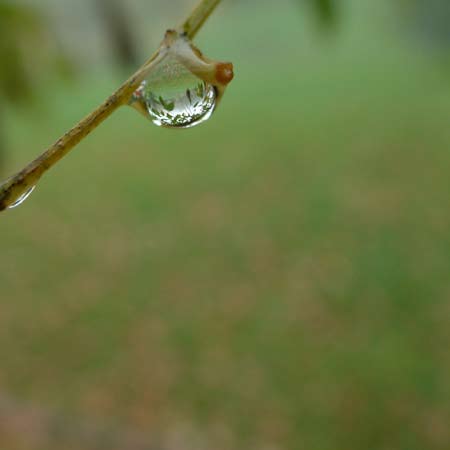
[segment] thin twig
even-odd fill
[[[0,185],[0,211],[6,209],[32,187],[36,184],[42,175],[62,158],[93,130],[97,127],[119,107],[128,103],[131,97],[150,70],[155,59],[159,53],[159,49],[143,66],[124,83],[107,99],[103,103],[60,138],[41,155],[16,174]],[[222,0],[199,0],[201,1],[179,28],[179,32],[184,34],[191,39],[195,36],[209,16]]]
[[[205,0],[201,1],[188,18],[181,26],[182,29],[189,39],[192,39],[197,33],[216,7],[217,7],[221,0]]]

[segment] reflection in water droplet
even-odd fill
[[[165,127],[188,128],[199,124],[209,119],[215,110],[217,96],[215,88],[194,75],[174,58],[168,57],[161,64],[141,85],[134,94],[133,101],[139,101],[145,108],[154,124]]]
[[[21,205],[31,194],[35,188],[35,186],[32,186],[19,197],[15,202],[8,206],[8,209],[12,209],[17,207]]]

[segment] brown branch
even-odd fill
[[[201,1],[184,23],[182,24],[181,29],[187,36],[190,40],[194,37],[211,14],[218,5],[221,0],[205,0]]]
[[[37,183],[41,176],[61,159],[92,131],[97,127],[119,107],[128,103],[131,97],[142,81],[152,68],[152,64],[159,55],[159,49],[141,68],[124,83],[107,99],[103,103],[60,138],[41,155],[16,174],[0,185],[0,211],[5,210]],[[221,0],[202,0],[178,30],[189,38],[193,38]]]

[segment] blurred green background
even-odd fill
[[[50,173],[22,207],[0,214],[0,450],[109,449],[120,450],[250,450],[442,450],[450,448],[450,16],[448,1],[406,0],[402,2],[345,0],[317,5],[310,1],[224,1],[195,41],[209,57],[234,61],[236,75],[218,111],[207,124],[183,132],[156,128],[130,108],[120,109]],[[134,0],[129,2],[10,1],[30,22],[12,22],[11,15],[0,15],[2,93],[0,108],[0,173],[4,179],[33,158],[110,94],[135,66],[155,49],[165,29],[181,21],[196,0]]]

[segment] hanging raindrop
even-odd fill
[[[234,76],[232,63],[215,61],[206,57],[183,35],[174,30],[168,30],[162,43],[158,55],[149,62],[147,74],[133,95],[129,103],[158,126],[173,128],[189,128],[199,124],[209,119],[216,108],[224,93],[227,86]]]
[[[22,194],[17,198],[15,202],[9,205],[7,209],[12,209],[17,207],[21,205],[31,194],[34,191],[35,187],[36,186],[32,186],[29,188]]]
[[[150,75],[140,86],[134,94],[133,101],[139,101],[144,108],[155,125],[173,128],[189,128],[208,120],[211,116],[216,106],[217,94],[215,87],[194,75],[172,56],[168,56]]]

